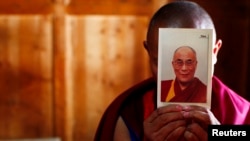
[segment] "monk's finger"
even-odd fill
[[[145,128],[148,128],[154,132],[154,131],[158,131],[159,130],[169,123],[177,120],[184,120],[184,118],[182,112],[170,112],[172,113],[168,113],[162,114],[157,116],[156,119],[151,122],[146,121],[148,120],[143,121],[145,122],[143,123]]]
[[[183,112],[183,117],[187,119],[191,119],[197,122],[206,124],[210,124],[210,118],[208,113],[207,112],[195,111],[191,111],[187,112]]]
[[[176,128],[165,138],[165,141],[175,141],[183,139],[184,137],[183,138],[185,131],[186,127],[185,126],[181,126]]]
[[[217,125],[221,124],[220,123],[217,119],[209,109],[205,107],[195,105],[192,105],[188,106],[184,106],[183,109],[185,111],[201,111],[199,112],[204,113],[205,117],[201,118],[203,117],[200,118],[201,121],[207,121],[206,114],[208,114],[210,119],[210,124]],[[201,116],[200,115],[195,116],[197,117]],[[197,118],[198,120],[200,119],[198,118]]]
[[[173,134],[173,136],[176,134],[178,134],[176,136],[180,134],[182,134],[184,133],[181,133],[181,130],[177,130],[180,132],[175,131],[175,129],[182,127],[182,128],[185,127],[186,127],[186,121],[184,120],[176,120],[178,121],[174,121],[169,123],[160,129],[158,133],[160,137],[161,136],[163,135],[163,138],[166,139],[169,135]],[[175,132],[174,131],[178,133],[176,133],[174,134],[171,132]]]
[[[210,110],[206,109],[206,112],[200,111],[195,111],[195,110],[187,112],[183,112],[183,117],[187,119],[191,119],[195,121],[204,125],[212,124],[214,125],[218,125],[221,123],[218,120],[213,114]]]
[[[184,135],[185,141],[199,141],[199,138],[193,133],[187,130],[184,132]]]
[[[186,105],[188,106],[184,106],[183,109],[185,111],[196,111],[207,112],[207,108],[203,107],[204,106],[192,105]]]
[[[185,120],[176,120],[178,121],[171,122],[165,125],[165,126],[158,130],[154,132],[149,133],[148,131],[148,134],[146,130],[144,130],[144,133],[148,140],[161,141],[165,140],[175,129],[179,129],[181,127],[185,129],[183,130],[177,130],[175,134],[175,136],[171,137],[174,139],[172,140],[177,140],[179,136],[179,135],[183,135],[183,134],[185,130],[186,124]]]
[[[184,120],[176,120],[178,121],[171,122],[167,124],[160,129],[152,132],[152,130],[144,128],[144,134],[147,138],[148,140],[157,141],[155,140],[159,141],[162,141],[166,139],[169,135],[170,134],[176,129],[180,127],[185,128],[186,126],[186,121]],[[180,133],[177,135],[185,133],[183,129],[182,133]]]
[[[167,113],[173,112],[177,112],[182,110],[182,106],[176,104],[172,104],[170,105],[164,106],[157,109],[145,120],[148,122],[152,122],[160,115]]]
[[[188,132],[185,137],[187,140],[192,140],[194,135],[195,136],[200,140],[203,141],[207,141],[208,139],[207,130],[204,130],[200,125],[196,123],[191,123],[193,124],[188,125],[186,129]]]
[[[191,111],[189,112],[185,112],[183,113],[183,117],[188,121],[190,122],[188,123],[193,123],[193,122],[197,123],[205,130],[207,130],[209,124],[211,124],[209,115],[207,114],[209,113],[206,113],[198,111]]]

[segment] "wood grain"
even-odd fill
[[[52,82],[52,48],[51,27],[52,29],[51,17],[43,16],[0,16],[0,28],[2,37],[0,43],[0,88],[1,92],[0,97],[0,138],[12,138],[33,137],[52,136],[53,132],[53,107],[52,103],[53,99]]]

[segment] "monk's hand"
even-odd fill
[[[146,140],[153,141],[159,141],[172,140],[176,141],[182,137],[186,128],[186,121],[183,116],[183,110],[182,106],[174,104],[173,105],[169,105],[156,109],[144,122],[144,133]]]
[[[217,125],[221,123],[218,121],[210,110],[204,107],[198,106],[185,106],[183,109],[183,116],[187,121],[187,127],[184,133],[184,138],[188,141],[188,140],[193,141],[207,141],[208,138],[207,131],[209,125]]]

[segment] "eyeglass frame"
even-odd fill
[[[184,61],[180,59],[179,59],[172,61],[172,62],[176,68],[180,68],[184,65],[190,68],[190,67],[194,67],[194,64],[197,63],[197,60],[187,59],[189,60]]]

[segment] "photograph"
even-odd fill
[[[179,103],[185,105],[197,105],[204,106],[210,109],[211,103],[211,85],[212,73],[213,69],[211,63],[212,65],[212,53],[213,29],[187,29],[183,28],[179,29],[171,28],[159,28],[159,46],[158,55],[159,55],[157,91],[157,97],[158,107],[160,107],[172,103]]]

